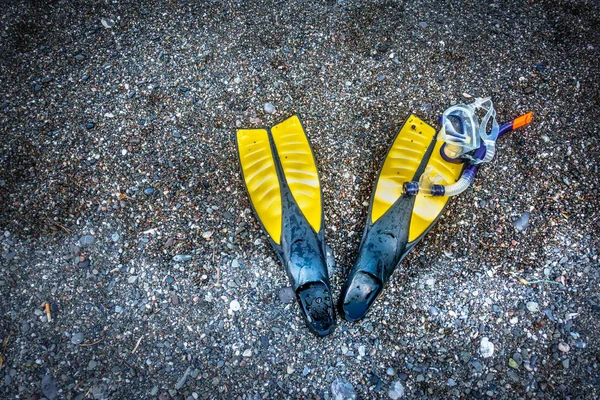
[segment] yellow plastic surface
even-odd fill
[[[321,228],[322,206],[321,191],[318,174],[311,149],[301,123],[297,116],[293,116],[270,129],[284,173],[286,181],[295,200],[306,219],[315,231],[319,232]]]
[[[409,233],[409,243],[419,238],[435,220],[441,212],[449,199],[449,196],[428,196],[419,194],[416,199],[412,215]],[[427,165],[426,169],[430,166],[434,168],[433,174],[441,178],[437,184],[448,185],[455,183],[460,177],[463,168],[463,164],[456,164],[445,161],[440,154],[440,149],[443,143],[442,141],[436,141],[435,146]]]
[[[374,196],[371,212],[371,220],[374,224],[380,217],[386,213],[402,194],[403,188],[403,183],[417,179],[415,175],[424,155],[435,135],[435,129],[414,115],[410,115],[397,136],[385,160],[379,176]]]
[[[282,207],[280,186],[267,131],[262,129],[237,130],[237,142],[244,179],[253,205],[263,226],[274,242],[280,245],[282,226]]]

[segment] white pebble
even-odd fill
[[[235,312],[240,310],[241,308],[241,307],[240,303],[236,300],[232,300],[230,303],[230,309]]]
[[[494,345],[492,342],[491,343],[487,337],[483,337],[480,344],[480,352],[482,356],[482,357],[487,358],[491,357],[493,355],[494,351]]]
[[[529,302],[527,302],[526,306],[529,311],[533,313],[534,312],[538,312],[539,310],[539,306],[537,302],[531,301]]]
[[[561,342],[560,344],[559,342],[558,348],[560,351],[565,353],[569,352],[570,348],[571,347],[567,344]]]

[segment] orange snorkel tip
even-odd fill
[[[533,117],[533,113],[529,111],[529,113],[523,115],[515,119],[514,119],[512,127],[513,130],[517,129],[530,123],[531,123]]]

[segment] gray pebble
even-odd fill
[[[79,242],[81,246],[87,246],[93,244],[94,240],[95,240],[94,236],[90,235],[85,235],[80,238]]]
[[[523,212],[520,217],[516,220],[515,220],[513,224],[517,231],[521,232],[525,230],[526,230],[529,225],[530,212]]]
[[[271,114],[275,113],[275,107],[272,103],[268,103],[268,102],[264,104],[264,110],[267,114]]]
[[[292,303],[294,302],[296,298],[294,290],[290,287],[284,287],[279,290],[279,298],[281,302],[285,304]]]
[[[397,400],[403,398],[405,395],[405,389],[401,382],[400,381],[396,381],[392,383],[388,392],[388,396],[393,400]]]
[[[57,382],[53,376],[48,374],[43,377],[41,384],[41,390],[45,397],[46,397],[50,400],[52,400],[56,397],[58,393]]]
[[[180,390],[184,386],[189,374],[190,374],[191,370],[191,367],[188,367],[185,372],[184,374],[176,384],[175,388],[176,390]]]
[[[75,333],[74,333],[71,338],[71,342],[75,345],[80,345],[82,342],[83,344],[84,337],[83,333],[79,332]]]

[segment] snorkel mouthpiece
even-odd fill
[[[492,160],[496,152],[495,143],[500,136],[513,130],[530,123],[532,119],[532,112],[526,114],[500,127],[496,119],[496,113],[491,98],[476,98],[474,102],[468,105],[460,104],[448,108],[441,117],[442,126],[439,132],[437,140],[444,142],[440,149],[440,154],[445,161],[453,163],[461,163],[466,162],[467,166],[456,184],[444,185],[438,183],[439,178],[433,169],[429,168],[424,172],[418,182],[407,182],[403,184],[403,193],[409,196],[420,194],[435,196],[455,196],[466,190],[474,179],[480,164],[488,163]],[[486,114],[479,120],[477,116],[477,110],[483,110]]]

